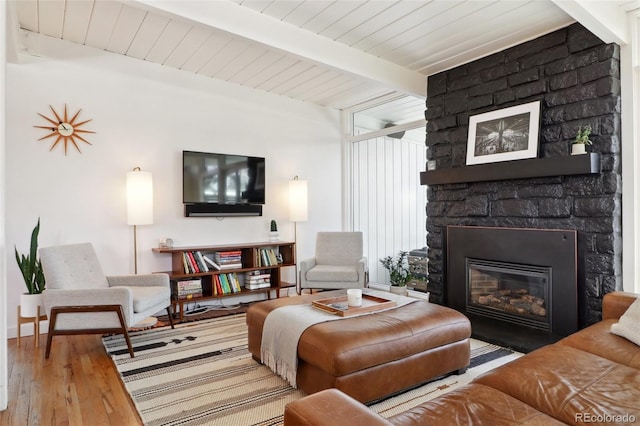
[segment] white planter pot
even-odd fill
[[[274,242],[279,241],[279,233],[276,231],[270,231],[269,236],[269,240],[270,242]]]
[[[389,291],[394,294],[405,296],[409,295],[408,294],[408,290],[406,286],[390,286],[390,290]]]
[[[37,311],[37,307],[40,306],[40,315],[45,315],[45,309],[42,294],[30,294],[26,293],[20,295],[21,317],[26,318],[34,318],[38,315]]]
[[[586,145],[577,143],[578,144],[572,144],[572,150],[571,155],[575,155],[586,154],[586,151],[585,146]]]

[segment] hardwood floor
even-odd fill
[[[65,336],[56,336],[53,341],[50,358],[45,360],[44,353],[46,334],[41,334],[39,343],[39,347],[35,349],[33,336],[21,337],[21,346],[17,347],[17,339],[8,339],[8,382],[9,402],[8,409],[0,412],[0,425],[12,426],[61,425],[116,425],[120,426],[143,425],[121,381],[113,363],[105,351],[99,335]]]

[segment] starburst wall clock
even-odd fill
[[[37,140],[40,141],[55,137],[49,150],[52,151],[61,141],[64,148],[64,154],[67,155],[68,150],[70,143],[81,154],[79,142],[81,142],[91,145],[91,143],[79,134],[97,133],[94,131],[82,129],[82,127],[93,119],[89,119],[79,122],[80,108],[71,118],[68,113],[67,104],[65,104],[63,114],[58,114],[53,107],[49,105],[50,110],[53,114],[53,118],[40,113],[38,115],[48,121],[50,125],[37,125],[33,127],[44,129],[50,133]]]

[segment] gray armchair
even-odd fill
[[[361,288],[365,287],[368,281],[368,272],[367,259],[363,255],[363,236],[361,232],[318,232],[316,240],[316,253],[315,257],[301,261],[299,265],[299,282],[298,295],[305,289],[332,289]]]
[[[49,357],[53,335],[122,333],[127,343],[130,355],[135,357],[128,333],[128,329],[144,319],[162,310],[167,310],[171,327],[174,327],[172,318],[169,279],[168,275],[164,274],[105,276],[93,247],[90,243],[75,244],[41,248],[39,252],[46,281],[46,287],[43,296],[46,311],[49,318],[49,327],[45,357]]]

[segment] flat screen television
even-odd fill
[[[261,205],[265,203],[265,158],[229,154],[183,151],[183,204],[252,204]]]

